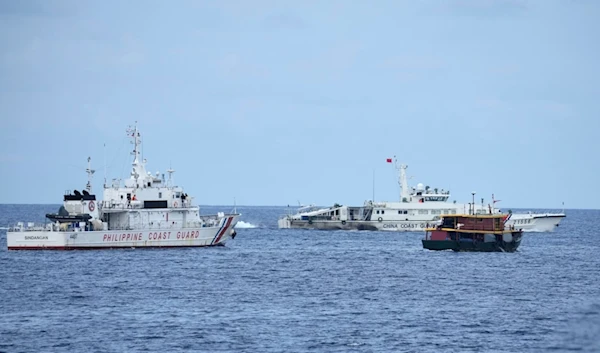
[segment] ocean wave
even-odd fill
[[[238,222],[235,226],[235,228],[257,228],[257,226],[253,224],[246,222],[242,221],[238,221]]]

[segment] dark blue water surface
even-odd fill
[[[205,248],[68,251],[6,251],[6,229],[0,232],[0,352],[134,352],[139,351],[272,352],[600,352],[600,244],[597,224],[600,210],[570,210],[556,233],[527,233],[517,253],[471,253],[433,252],[421,249],[421,233],[277,230],[276,218],[285,212],[284,207],[238,207],[244,221],[257,227],[238,229],[238,236],[225,247]],[[0,205],[0,227],[20,221],[42,221],[45,213],[57,211],[58,205]],[[229,211],[232,207],[204,207],[201,212]]]

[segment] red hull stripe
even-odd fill
[[[34,247],[24,246],[12,247],[8,247],[8,250],[94,250],[117,249],[122,249],[133,248],[137,249],[148,248],[178,248],[199,247],[220,246],[224,246],[224,244],[214,244],[210,245],[189,245],[157,246],[141,246],[137,247],[127,246],[115,246],[97,247],[71,246],[56,246]]]
[[[214,241],[213,240],[213,244],[217,244],[218,243],[225,232],[229,227],[233,218],[234,217],[229,217],[225,226]]]

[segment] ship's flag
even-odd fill
[[[388,163],[392,163],[392,159],[391,158],[387,158],[386,161]]]

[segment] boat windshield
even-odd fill
[[[443,196],[438,195],[434,196],[427,196],[423,197],[425,202],[438,201],[443,202],[447,200],[448,198],[447,196]]]

